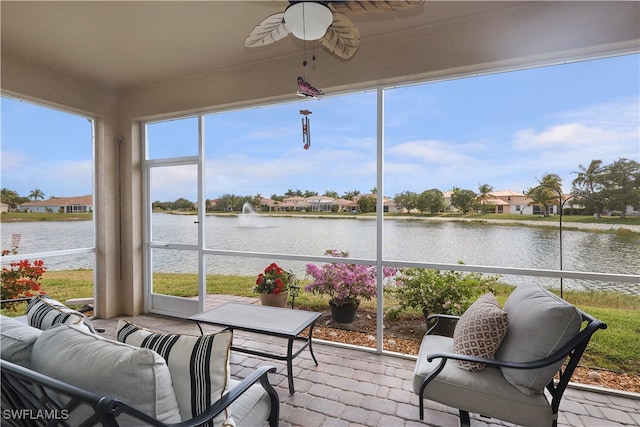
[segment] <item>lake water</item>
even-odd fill
[[[557,227],[531,227],[450,221],[416,221],[390,220],[383,224],[384,259],[439,263],[456,263],[462,260],[465,264],[538,269],[559,269],[559,240]],[[376,222],[370,219],[248,216],[208,216],[206,220],[206,248],[318,256],[330,248],[349,251],[353,258],[375,259],[376,243]],[[639,238],[635,236],[623,236],[568,229],[563,229],[563,270],[631,274],[640,273]],[[35,222],[2,224],[2,248],[10,248],[12,233],[21,234],[19,253],[39,252],[92,246],[92,223],[87,221],[72,222]],[[196,216],[154,214],[152,220],[153,241],[192,244],[197,242]],[[207,273],[236,274],[252,276],[263,269],[267,262],[263,259],[213,256],[208,258]],[[192,253],[182,251],[153,249],[154,265],[158,271],[195,273],[197,257]],[[609,283],[564,279],[564,288],[606,288],[640,295],[640,283]],[[84,255],[48,259],[44,261],[50,270],[93,268],[93,257]],[[509,277],[505,281],[518,283],[535,280],[547,286],[559,286],[559,278]],[[280,263],[302,275],[305,263],[283,261]]]

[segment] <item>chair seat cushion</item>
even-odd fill
[[[497,418],[521,425],[537,426],[544,425],[550,425],[554,417],[550,406],[545,395],[541,393],[528,396],[520,392],[504,378],[500,369],[488,367],[480,371],[475,372],[459,369],[454,360],[449,360],[442,371],[426,386],[424,398],[452,407]],[[425,335],[422,342],[413,377],[413,388],[415,393],[419,394],[422,383],[437,366],[442,359],[435,359],[431,362],[427,362],[427,356],[434,353],[453,352],[453,338],[434,335]]]
[[[263,425],[265,420],[269,417],[271,410],[271,401],[269,396],[263,387],[258,383],[252,386],[235,401],[230,406],[230,410],[233,415],[233,420],[237,426],[256,426]],[[229,385],[230,390],[241,381],[230,378]]]
[[[491,292],[479,298],[466,310],[457,323],[453,334],[454,349],[456,353],[492,359],[506,335],[509,324],[507,313],[503,311],[495,297]],[[472,371],[477,371],[484,368],[486,364],[469,362],[460,360],[456,362],[459,367]]]
[[[506,360],[514,362],[527,362],[542,359],[557,351],[579,333],[583,317],[575,307],[538,285],[519,285],[509,297],[504,306],[504,310],[508,313],[510,326],[506,336],[501,346],[495,355],[496,359]],[[528,395],[542,392],[562,364],[562,360],[557,363],[541,369],[527,370],[508,368],[501,368],[505,378],[519,390]]]
[[[181,415],[183,421],[189,420],[205,411],[228,391],[229,379],[229,356],[232,337],[232,332],[226,331],[200,336],[177,334],[158,333],[133,324],[125,320],[120,319],[117,326],[117,340],[136,346],[148,348],[155,351],[166,360],[171,376]],[[231,423],[231,410],[228,409],[214,419],[214,425],[222,425],[226,423]]]
[[[140,348],[106,339],[75,325],[59,325],[43,331],[33,346],[32,369],[51,377],[101,395],[115,397],[154,418],[166,423],[175,423],[181,421],[176,397],[171,384],[171,376],[165,361],[156,353],[148,349]],[[126,415],[122,415],[118,418],[120,425],[141,425],[132,419],[120,419]],[[77,425],[78,419],[68,419],[69,425]],[[86,415],[80,411],[76,415],[83,419]],[[91,412],[87,406],[87,412]]]

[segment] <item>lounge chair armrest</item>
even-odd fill
[[[534,361],[526,362],[520,362],[506,361],[494,359],[490,359],[474,356],[448,352],[444,352],[442,353],[435,353],[427,355],[427,360],[430,362],[436,359],[442,359],[445,361],[448,359],[459,360],[476,363],[482,363],[488,366],[513,368],[518,369],[535,369],[546,366],[556,361],[550,357]]]
[[[268,380],[268,373],[275,373],[277,368],[269,366],[259,367],[237,385],[231,389],[203,413],[183,423],[177,424],[177,426],[186,427],[199,426],[211,420],[229,406],[252,386],[259,381],[269,395],[271,402],[271,412],[269,420],[269,424],[273,426],[277,425],[279,416],[279,396]]]

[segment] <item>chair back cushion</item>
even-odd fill
[[[475,356],[489,359],[493,358],[495,353],[500,346],[507,332],[509,321],[507,313],[503,311],[495,297],[491,292],[479,298],[466,310],[457,323],[454,331],[453,338],[454,352],[461,354]],[[459,360],[457,366],[472,371],[478,371],[484,368],[485,364]]]
[[[155,352],[110,340],[89,332],[85,329],[74,325],[58,325],[42,332],[33,347],[32,360],[32,369],[43,374],[100,395],[114,397],[148,415],[165,423],[175,423],[181,421],[176,397],[171,384],[171,376],[164,360]],[[118,418],[120,425],[140,425],[122,413]],[[77,425],[78,419],[69,419],[69,425]],[[78,410],[77,416],[84,420],[87,416]],[[90,407],[86,412],[91,413]]]
[[[46,296],[37,296],[30,300],[27,307],[27,315],[28,325],[44,330],[57,324],[71,324],[80,326],[93,333],[96,332],[90,320],[83,314],[78,311],[68,308],[63,304],[53,299]]]
[[[527,362],[545,358],[558,350],[579,333],[582,321],[581,314],[575,307],[537,285],[520,285],[514,290],[505,303],[504,308],[509,317],[509,328],[506,336],[501,346],[496,353],[496,359],[517,362]],[[506,379],[519,390],[528,395],[535,393],[542,393],[565,359],[559,362],[540,369],[523,369],[501,368]]]
[[[42,332],[41,330],[30,326],[25,322],[20,320],[2,315],[0,318],[0,333],[1,337],[0,346],[0,350],[1,358],[30,369],[32,349],[33,345]]]
[[[160,333],[154,332],[120,319],[117,326],[117,340],[136,346],[149,348],[161,355],[166,361],[173,381],[173,385],[183,421],[193,418],[206,410],[228,391],[230,374],[229,367],[229,358],[232,335],[229,331],[200,336]],[[213,425],[223,425],[231,422],[229,408],[214,419]]]

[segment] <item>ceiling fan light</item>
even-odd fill
[[[328,7],[318,3],[312,2],[301,2],[290,5],[285,11],[284,16],[285,22],[295,37],[304,40],[316,40],[322,38],[333,21],[333,16],[331,11]]]

